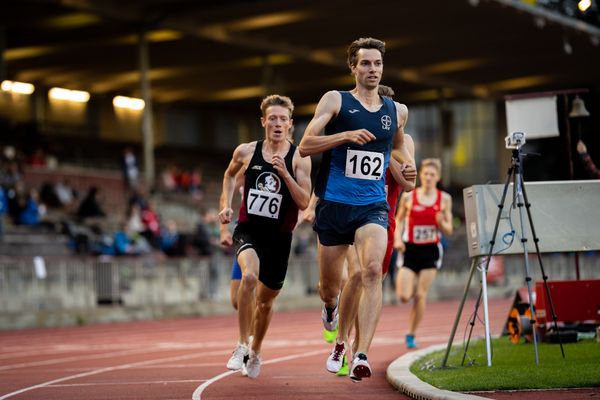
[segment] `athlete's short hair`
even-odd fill
[[[290,117],[292,117],[294,106],[292,101],[289,97],[276,94],[272,94],[265,97],[262,101],[260,107],[263,117],[265,117],[267,108],[271,106],[281,106],[287,108],[289,112]]]
[[[376,49],[381,53],[382,59],[385,53],[385,42],[377,39],[368,37],[369,38],[360,38],[352,42],[349,46],[347,50],[347,63],[349,68],[356,66],[358,57],[357,54],[360,49]]]
[[[438,158],[426,158],[421,161],[421,169],[431,166],[437,169],[439,175],[441,175],[441,171],[442,167],[441,160]]]

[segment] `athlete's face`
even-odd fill
[[[430,166],[426,166],[421,169],[419,176],[422,186],[426,188],[434,188],[440,179],[439,173],[436,167]]]
[[[352,73],[355,77],[357,85],[363,86],[368,89],[372,89],[376,88],[381,80],[383,71],[383,61],[381,53],[376,49],[368,49],[360,48],[357,53],[357,64],[351,68]]]
[[[288,139],[289,132],[293,124],[293,121],[290,117],[290,112],[286,107],[275,105],[266,108],[265,117],[261,117],[261,123],[264,129],[265,127],[266,139],[274,141],[280,141]]]

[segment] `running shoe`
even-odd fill
[[[331,331],[330,331],[326,329],[323,330],[323,336],[324,340],[328,343],[333,343],[337,337],[338,331],[337,327],[335,330]]]
[[[259,355],[251,351],[248,361],[246,365],[247,376],[252,379],[256,379],[260,373],[260,369],[262,361]]]
[[[249,357],[249,355],[245,355],[244,358],[243,363],[241,369],[241,375],[244,376],[248,376],[247,368],[247,364]]]
[[[249,347],[244,344],[239,343],[233,352],[231,357],[227,363],[227,368],[231,370],[240,370],[244,362],[244,358],[249,352]]]
[[[328,358],[327,357],[326,367],[329,372],[336,373],[341,369],[346,352],[345,347],[345,343],[336,343]]]
[[[338,307],[337,303],[336,306],[332,312],[329,316],[326,308],[324,304],[322,312],[322,318],[323,324],[325,329],[329,331],[334,331],[337,329],[339,316],[338,313]]]
[[[408,349],[412,349],[417,348],[417,343],[416,343],[414,335],[410,334],[408,334],[405,339],[406,345],[406,346]]]
[[[351,365],[350,372],[350,377],[353,381],[358,382],[365,378],[369,378],[371,375],[371,368],[367,360],[367,356],[363,353],[357,353],[354,358]]]
[[[349,371],[348,360],[347,362],[348,357],[346,353],[343,358],[343,361],[342,366],[336,374],[338,376],[347,376],[349,375]]]
[[[249,357],[249,353],[245,355],[243,359],[243,363],[241,369],[241,375],[244,376],[248,376],[247,368],[247,364]],[[253,340],[253,335],[250,335],[249,338],[248,348],[251,349],[252,344]]]

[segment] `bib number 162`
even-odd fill
[[[377,180],[381,179],[383,175],[384,157],[382,153],[357,150],[348,150],[347,153],[345,171],[345,176],[358,179]]]

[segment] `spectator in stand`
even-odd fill
[[[190,185],[188,191],[195,199],[200,200],[203,198],[203,188],[202,184],[203,176],[202,169],[196,168],[192,170],[190,177]]]
[[[138,184],[139,178],[139,168],[138,164],[137,159],[131,147],[126,147],[123,152],[121,160],[121,166],[123,177],[123,179],[126,190],[131,190],[136,188]]]
[[[186,170],[182,170],[179,177],[179,190],[183,192],[188,192],[190,187],[191,180],[191,176],[190,172]]]
[[[142,221],[142,215],[141,207],[136,203],[132,203],[127,211],[126,220],[127,220],[128,232],[131,232],[133,234],[141,234],[145,229],[144,225]]]
[[[38,193],[36,189],[31,189],[19,216],[19,224],[23,225],[32,226],[37,226],[40,224],[42,215],[44,215],[45,211],[45,206],[39,203],[39,197]]]
[[[600,171],[595,164],[588,153],[587,148],[583,141],[579,140],[577,144],[577,151],[582,162],[589,176],[593,178],[600,179]]]
[[[160,248],[160,236],[161,232],[159,215],[157,214],[155,205],[153,200],[148,200],[146,207],[142,208],[141,213],[141,220],[143,224],[144,228],[142,234],[154,248]]]
[[[176,167],[170,164],[161,174],[161,182],[163,190],[167,192],[172,192],[176,190],[177,184],[175,177]]]
[[[160,233],[160,249],[168,256],[185,256],[185,247],[181,237],[178,231],[177,225],[175,221],[171,219],[168,219]]]
[[[4,166],[0,172],[0,185],[4,186],[7,189],[13,189],[16,187],[17,183],[22,181],[22,169],[17,161],[13,159],[14,160],[7,160],[3,162]]]
[[[47,181],[42,184],[39,193],[39,198],[48,208],[55,209],[62,207],[61,203],[54,189],[54,183]]]
[[[219,244],[215,240],[215,228],[219,229],[219,236],[220,234],[220,226],[217,225],[216,214],[215,210],[210,210],[201,213],[201,219],[196,228],[196,232],[194,236],[193,242],[197,249],[199,255],[212,255]]]
[[[71,187],[68,179],[64,178],[62,181],[58,181],[54,186],[54,191],[61,205],[65,210],[70,211],[72,210],[74,205],[77,194],[76,190]]]
[[[6,195],[5,189],[1,186],[0,187],[0,241],[1,243],[3,239],[4,227],[4,217],[6,213],[7,215],[8,209],[8,199]]]
[[[113,235],[113,243],[115,255],[137,255],[148,254],[151,252],[151,248],[147,241],[142,236],[133,234],[133,236],[129,230],[127,221],[123,221],[120,226],[120,229]]]
[[[90,217],[105,217],[106,213],[102,209],[98,200],[99,189],[95,186],[91,186],[88,190],[87,194],[81,202],[79,208],[77,212],[77,216],[84,219]]]
[[[46,156],[44,151],[42,147],[37,147],[33,153],[27,159],[27,163],[29,166],[38,167],[45,167],[46,165]]]

